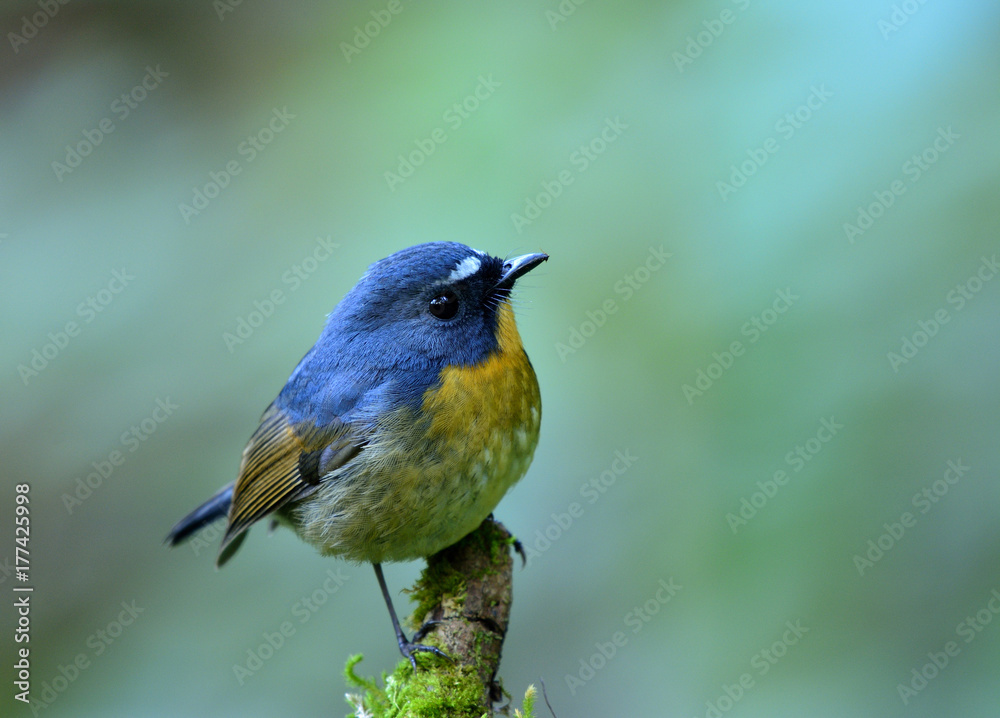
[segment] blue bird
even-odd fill
[[[380,564],[431,556],[473,531],[528,469],[540,434],[541,404],[537,380],[518,333],[509,299],[516,280],[549,258],[546,254],[527,254],[506,261],[456,242],[433,242],[410,247],[374,263],[332,311],[317,342],[304,356],[273,403],[267,408],[243,452],[237,479],[175,525],[166,539],[173,546],[220,517],[228,517],[217,563],[221,567],[238,550],[250,526],[266,516],[290,528],[322,554],[373,564],[401,652],[416,667],[414,652],[440,650],[408,640],[400,628]]]

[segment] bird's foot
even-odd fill
[[[522,568],[526,567],[527,555],[523,543],[515,536],[507,530],[505,526],[494,517],[493,513],[490,513],[487,518],[502,529],[507,535],[511,541],[514,549],[520,556],[522,560]]]
[[[420,638],[423,638],[425,629],[429,628],[426,623],[415,636],[413,641],[406,640],[405,637],[401,637],[398,642],[399,648],[402,655],[408,659],[416,672],[417,666],[415,656],[416,653],[423,652],[431,653],[454,663],[454,659],[443,651],[436,647],[419,643]]]

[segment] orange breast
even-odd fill
[[[440,386],[427,392],[424,397],[423,415],[432,417],[426,438],[435,442],[450,443],[453,437],[470,448],[492,444],[491,438],[498,434],[506,435],[526,452],[534,448],[540,421],[540,394],[535,374],[522,345],[510,306],[505,301],[498,310],[498,348],[484,361],[474,366],[450,367],[442,371]]]

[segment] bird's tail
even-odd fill
[[[227,516],[232,501],[234,482],[224,487],[211,498],[182,519],[172,528],[165,540],[170,546],[174,546],[184,541],[200,529],[220,518]]]

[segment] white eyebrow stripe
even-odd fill
[[[467,257],[457,264],[455,268],[448,277],[448,282],[456,282],[471,276],[479,270],[481,266],[481,260],[476,257]]]

